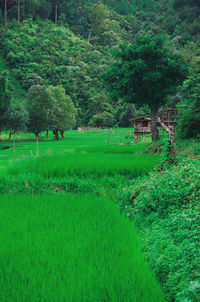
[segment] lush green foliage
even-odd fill
[[[120,116],[119,122],[118,123],[119,127],[129,127],[130,125],[130,119],[136,118],[137,115],[136,110],[134,105],[132,105],[130,104],[126,106],[125,110]]]
[[[20,27],[20,31],[16,31],[16,23],[14,22],[6,28],[2,29],[2,34],[0,43],[3,50],[3,54],[12,73],[25,89],[27,89],[34,85],[51,85],[56,86],[60,85],[65,88],[66,94],[70,96],[75,106],[78,110],[78,123],[87,124],[90,119],[93,115],[104,111],[108,102],[99,91],[99,86],[98,73],[104,69],[105,63],[109,61],[109,55],[103,54],[90,44],[82,39],[75,36],[69,30],[64,27],[55,25],[49,22],[41,22],[33,23],[30,19],[23,22]],[[18,98],[21,98],[19,93]]]
[[[132,44],[128,43],[121,44],[115,53],[115,62],[110,65],[105,72],[100,75],[110,95],[111,99],[117,99],[121,97],[124,100],[128,102],[133,102],[140,107],[148,105],[151,110],[151,121],[152,139],[155,140],[158,136],[158,132],[156,128],[157,116],[159,108],[167,103],[167,97],[175,93],[177,86],[181,84],[186,77],[187,73],[187,69],[181,56],[175,53],[171,53],[169,49],[164,46],[164,41],[162,36],[153,37],[148,35],[139,35],[134,40]]]
[[[133,184],[126,187],[118,194],[117,198],[120,204],[121,210],[134,219],[140,230],[143,241],[144,252],[159,281],[163,284],[164,290],[169,300],[173,302],[176,295],[178,301],[184,301],[188,299],[192,301],[199,301],[199,287],[198,283],[199,273],[199,266],[198,262],[199,256],[199,212],[198,208],[200,197],[200,177],[199,162],[192,160],[181,160],[178,166],[171,167],[167,170],[160,173],[154,173],[150,176],[143,177],[133,181]],[[132,200],[129,199],[132,194]]]
[[[178,118],[178,135],[183,138],[187,138],[196,137],[200,134],[200,126],[199,128],[200,122],[200,76],[198,73],[193,75],[186,81],[185,81],[183,86],[181,90],[184,101],[178,104],[179,111]]]
[[[8,87],[14,99],[23,99],[27,90],[33,85],[51,85],[56,86],[60,85],[65,88],[66,94],[70,96],[77,111],[77,125],[87,125],[94,115],[97,120],[104,111],[113,115],[113,124],[117,123],[125,108],[120,104],[120,100],[112,104],[106,99],[104,91],[99,83],[98,74],[104,70],[111,61],[110,54],[110,48],[122,41],[132,42],[137,34],[148,34],[152,36],[159,34],[165,35],[170,52],[178,50],[184,57],[185,61],[190,63],[195,68],[199,65],[198,36],[199,28],[198,11],[199,5],[196,1],[162,0],[135,0],[129,1],[125,0],[117,1],[106,0],[102,2],[95,0],[91,1],[87,0],[73,1],[62,0],[58,1],[50,0],[30,1],[26,0],[16,1],[7,0],[7,11],[8,23],[6,27],[1,26],[1,38],[0,45],[2,49],[0,56],[0,74],[7,70]],[[0,7],[2,14],[0,21],[3,25],[4,0],[0,0]],[[19,19],[22,23],[13,20]],[[151,85],[153,95],[153,89]]]
[[[176,53],[170,53],[169,49],[165,48],[163,37],[159,36],[153,38],[147,35],[145,35],[135,37],[133,44],[127,43],[121,45],[116,51],[114,55],[115,56],[115,60],[102,75],[104,82],[110,93],[111,98],[123,97],[127,101],[136,103],[142,106],[146,104],[152,109],[156,108],[156,109],[165,104],[167,96],[173,93],[178,85],[185,79],[187,73],[182,58]]]

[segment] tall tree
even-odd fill
[[[18,22],[20,22],[21,14],[21,3],[24,3],[24,0],[17,0],[17,8]],[[31,6],[32,5],[36,5],[34,6],[38,7],[40,3],[40,0],[29,0],[27,4],[27,5]]]
[[[10,131],[9,140],[10,141],[12,134],[13,134],[20,131],[26,130],[26,128],[28,121],[28,113],[23,102],[20,102],[12,101],[6,113],[5,122],[5,128]]]
[[[58,21],[58,8],[59,0],[53,0],[52,3],[52,4],[54,8],[54,21],[56,25]]]
[[[20,0],[18,0],[18,6],[17,10],[18,14],[18,22],[20,22],[20,7],[21,9],[20,4]]]
[[[5,22],[5,26],[7,26],[7,0],[4,0],[4,16]]]
[[[53,130],[54,135],[57,140],[59,139],[58,133],[59,131],[61,135],[63,139],[64,137],[64,131],[69,130],[70,130],[75,126],[76,118],[76,110],[74,106],[70,97],[66,95],[65,90],[62,86],[49,86],[48,89],[51,95],[54,99],[55,100],[56,106],[54,106],[54,113],[56,120],[56,121],[51,130]]]
[[[33,85],[29,90],[29,96],[27,102],[27,108],[29,116],[29,121],[27,126],[27,130],[35,134],[36,138],[38,138],[38,136],[42,131],[46,131],[47,130],[52,129],[56,119],[54,114],[55,101],[51,94],[45,86],[37,85]]]
[[[0,124],[1,130],[3,126],[4,128],[5,122],[5,115],[9,106],[11,99],[10,92],[9,94],[8,87],[8,82],[6,74],[4,72],[4,74],[0,76]]]
[[[135,103],[140,107],[148,105],[151,111],[151,118],[152,140],[156,140],[158,136],[157,121],[158,109],[167,102],[167,97],[175,92],[178,85],[182,83],[187,74],[187,69],[181,56],[172,52],[164,46],[164,38],[161,36],[152,37],[148,35],[140,35],[135,38],[132,44],[128,43],[125,43],[120,46],[115,53],[115,62],[111,64],[101,76],[104,83],[109,92],[110,97],[114,99],[121,98],[126,101]]]

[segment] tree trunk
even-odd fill
[[[169,134],[169,138],[168,138],[172,145],[173,144],[175,143],[174,137],[175,133],[174,125],[173,127],[171,127],[164,124],[164,123],[160,118],[159,116],[158,119],[157,119],[162,128]]]
[[[54,133],[55,138],[57,141],[61,139],[60,138],[58,134],[58,130],[53,130],[53,135]]]
[[[158,121],[162,128],[167,132],[169,136],[168,137],[168,141],[169,143],[167,152],[168,162],[168,163],[172,164],[176,164],[176,158],[175,160],[176,155],[175,138],[174,140],[175,131],[174,126],[172,127],[165,125],[163,121],[158,116]]]
[[[48,141],[48,135],[49,131],[47,129],[46,134],[46,138]]]
[[[63,140],[64,138],[64,131],[62,130],[60,130],[60,133]]]
[[[5,1],[4,11],[5,25],[6,27],[7,25],[7,0],[3,0]]]
[[[55,24],[57,24],[58,18],[58,5],[56,3],[55,8]]]
[[[18,0],[18,22],[20,22],[20,0]]]
[[[38,139],[38,132],[35,133],[36,137],[36,156],[38,157],[39,156],[39,152]]]
[[[158,108],[155,108],[151,110],[151,127],[152,137],[152,141],[154,141],[158,139],[158,135],[157,122]]]
[[[9,136],[9,144],[11,140],[11,137],[13,133],[14,132],[10,131]]]
[[[90,42],[91,34],[91,30],[90,30],[87,41]]]

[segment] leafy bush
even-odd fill
[[[144,191],[144,184],[141,184],[139,188],[137,186],[137,191],[140,191],[140,194],[134,200],[135,212],[144,215],[148,215],[154,212],[160,216],[164,216],[178,208],[182,208],[190,203],[196,204],[200,197],[200,168],[197,168],[196,163],[191,160],[181,162],[178,166],[174,166],[170,168],[162,173],[155,174],[154,176],[149,179]]]
[[[102,127],[109,127],[113,126],[113,115],[111,113],[107,112],[104,111],[103,113],[99,114],[93,116],[89,122],[89,126]]]
[[[177,128],[179,137],[183,138],[187,138],[196,137],[200,132],[199,124],[200,122],[200,75],[198,74],[192,76],[183,84],[182,90],[183,96],[185,100],[178,105],[179,110],[178,117],[178,124]]]
[[[169,301],[186,301],[193,301],[195,302],[199,300],[199,284],[196,280],[200,277],[199,270],[199,231],[200,217],[199,212],[200,188],[200,168],[199,161],[188,159],[186,160],[179,160],[179,165],[171,167],[167,170],[161,173],[155,172],[149,175],[138,178],[133,181],[131,185],[124,187],[117,193],[116,198],[122,212],[134,220],[140,231],[143,245],[143,250],[147,259],[154,271],[158,279],[162,284],[165,293]]]

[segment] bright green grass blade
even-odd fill
[[[0,197],[0,240],[1,244],[0,255],[0,301],[8,302],[39,301],[96,302],[100,301],[127,302],[159,302],[163,301],[162,292],[147,266],[142,255],[137,233],[132,223],[121,215],[111,201],[105,198],[99,198],[88,195],[81,195],[64,194],[60,195],[44,195],[32,197],[24,195],[5,195]]]

